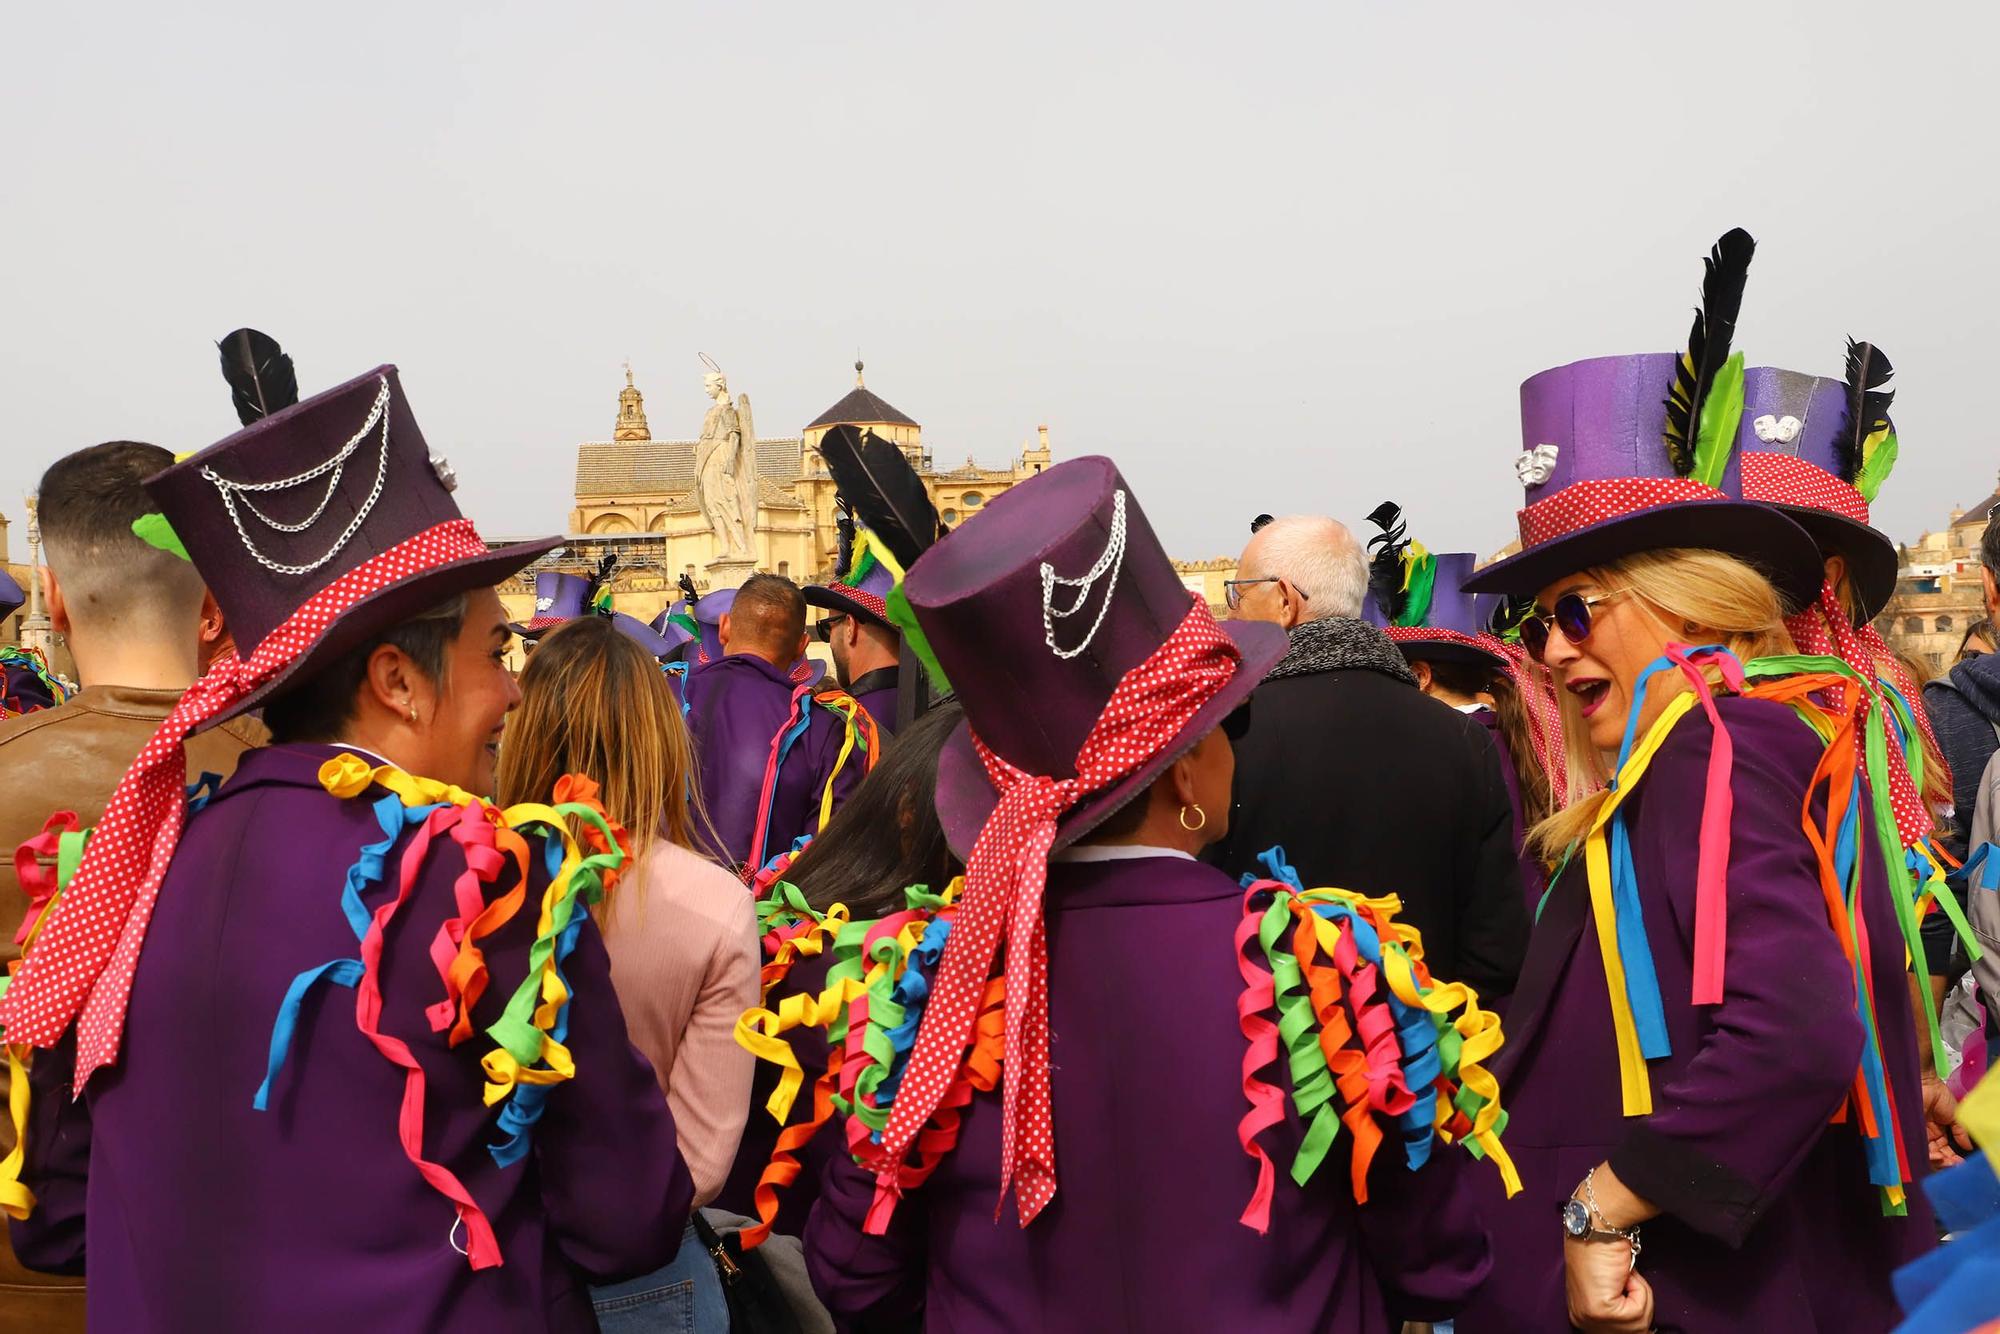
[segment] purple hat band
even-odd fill
[[[970,522],[935,544],[909,569],[903,589],[967,715],[941,756],[937,793],[940,818],[953,849],[968,854],[998,796],[970,742],[973,732],[1004,761],[1028,773],[1056,778],[1074,777],[1076,756],[1123,676],[1151,656],[1190,614],[1191,598],[1136,500],[1109,458],[1085,457],[1060,464],[1005,492]],[[1285,651],[1286,637],[1275,625],[1231,621],[1223,627],[1244,657],[1239,671],[1164,748],[1123,781],[1077,804],[1061,820],[1056,846],[1074,841],[1144,789],[1165,768],[1240,705]]]
[[[1819,556],[1809,537],[1785,516],[1742,500],[1740,460],[1732,450],[1718,489],[1678,476],[1663,444],[1667,399],[1679,355],[1663,353],[1589,359],[1543,372],[1524,382],[1521,391],[1523,442],[1514,467],[1527,492],[1519,516],[1522,552],[1479,571],[1464,583],[1472,592],[1534,593],[1557,578],[1647,550],[1690,546],[1720,551],[1754,563],[1795,606],[1815,599],[1821,577]]]
[[[312,597],[377,557],[385,557],[444,525],[465,522],[451,494],[457,480],[447,462],[430,454],[393,366],[384,366],[266,417],[146,481],[148,491],[180,538],[227,619],[240,656],[247,660],[271,633]],[[268,681],[201,723],[208,726],[257,706],[291,682],[380,633],[463,593],[496,585],[560,544],[554,537],[426,564],[414,561],[408,573],[351,606]]]

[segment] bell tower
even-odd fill
[[[619,394],[619,409],[612,439],[616,441],[646,441],[651,439],[641,394],[634,385],[631,366],[628,360],[625,364],[626,386]]]

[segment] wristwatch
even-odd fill
[[[1594,1167],[1579,1186],[1583,1198],[1572,1196],[1561,1205],[1561,1218],[1565,1235],[1572,1239],[1592,1242],[1605,1241],[1624,1241],[1630,1246],[1634,1264],[1641,1247],[1640,1227],[1620,1228],[1611,1226],[1597,1206],[1593,1187]]]

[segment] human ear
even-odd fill
[[[71,630],[66,601],[63,595],[58,577],[52,567],[44,565],[41,570],[44,600],[53,632],[67,636]]]
[[[725,653],[729,649],[732,639],[732,621],[730,613],[725,611],[721,614],[718,624],[718,636]]]
[[[364,700],[371,700],[384,712],[404,722],[414,722],[420,678],[413,663],[402,650],[391,644],[381,644],[371,652],[367,661],[361,693]]]

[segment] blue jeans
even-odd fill
[[[690,1223],[674,1261],[654,1273],[615,1284],[593,1287],[590,1292],[601,1334],[729,1334],[728,1306],[711,1255],[703,1248]]]

